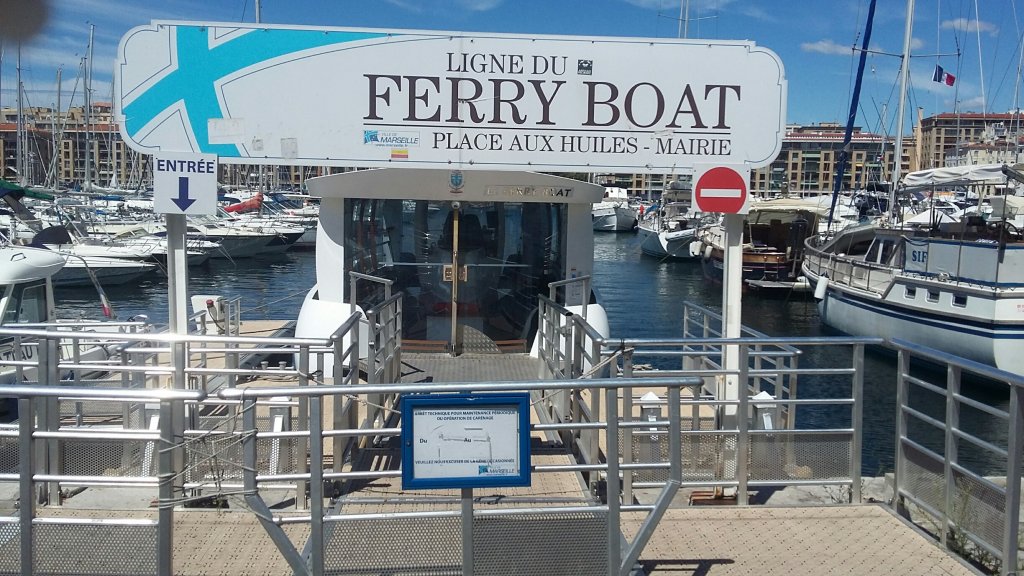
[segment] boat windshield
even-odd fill
[[[403,338],[437,343],[448,342],[453,322],[505,351],[525,351],[536,320],[537,294],[547,294],[547,284],[562,278],[565,258],[564,237],[566,211],[564,205],[542,203],[472,202],[348,199],[345,205],[345,237],[346,269],[393,280],[392,290],[403,292]],[[359,283],[355,300],[365,308],[384,298],[379,284]],[[352,287],[345,281],[346,298]]]
[[[46,285],[44,280],[37,281],[14,285],[9,297],[6,298],[4,303],[3,324],[40,323],[48,321],[47,310]]]

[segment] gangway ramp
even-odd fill
[[[326,567],[346,573],[387,568],[398,574],[462,574],[461,490],[455,489],[431,490],[403,490],[399,473],[400,449],[394,438],[354,465],[353,470],[368,468],[380,474],[362,483],[354,482],[334,501],[325,530],[324,555]],[[601,503],[576,471],[533,473],[530,487],[479,488],[473,491],[475,567],[481,574],[598,573],[605,569],[608,525],[606,512],[597,508]],[[457,357],[416,353],[403,355],[402,379],[404,383],[488,382],[497,381],[535,380],[539,369],[538,360],[522,354],[464,354]],[[543,468],[567,467],[576,464],[569,448],[536,430],[531,436],[531,466]],[[531,411],[531,426],[541,422],[535,409]],[[592,514],[581,510],[587,507],[596,507]]]

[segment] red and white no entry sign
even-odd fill
[[[745,167],[715,166],[708,166],[702,170],[700,166],[695,166],[693,194],[694,203],[698,211],[731,214],[744,214],[748,212],[749,206],[748,182],[749,178],[749,169]]]

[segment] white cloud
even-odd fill
[[[411,1],[403,0],[386,0],[386,2],[395,6],[402,9],[412,12],[417,13],[423,13],[423,7]]]
[[[963,18],[959,18],[951,20],[944,21],[940,24],[942,29],[949,29],[966,32],[986,32],[994,37],[998,32],[998,27],[994,24],[976,19],[970,20]]]
[[[825,39],[815,42],[809,42],[801,43],[801,50],[805,52],[838,55],[843,55],[847,56],[853,54],[852,46],[839,44],[831,40]]]
[[[501,4],[504,0],[457,0],[457,3],[465,9],[472,11],[481,12],[487,11],[495,8]]]
[[[493,9],[502,4],[505,0],[453,0],[460,10],[475,12],[485,12]],[[415,13],[422,13],[426,10],[437,8],[438,0],[431,2],[417,2],[413,0],[385,0],[390,4],[404,10]],[[424,4],[432,4],[435,6],[424,6]]]

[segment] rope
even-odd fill
[[[304,296],[308,290],[304,290],[302,291],[298,291],[279,299],[268,302],[261,305],[239,311],[240,314],[251,312],[263,309],[269,306],[295,298],[298,296]]]

